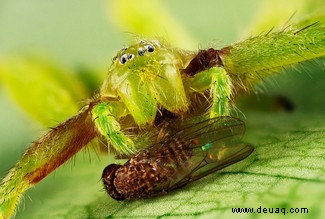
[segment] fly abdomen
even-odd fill
[[[146,150],[140,152],[123,165],[124,166],[113,164],[107,166],[103,172],[102,178],[105,188],[109,195],[115,199],[120,200],[125,198],[130,199],[136,199],[154,196],[168,191],[170,186],[177,177],[178,173],[181,173],[186,167],[186,162],[192,155],[192,149],[190,149],[191,143],[187,143],[179,139],[174,139],[166,144],[162,143]]]
[[[122,165],[114,164],[109,164],[104,170],[102,174],[102,179],[104,186],[105,189],[109,195],[113,198],[117,200],[123,200],[126,198],[120,194],[116,189],[114,183],[116,171],[122,167]]]
[[[186,160],[187,160],[191,157],[193,152],[192,143],[190,142],[186,142],[179,138],[176,138],[166,144],[162,144],[161,150],[156,152],[156,157],[160,159],[160,161],[166,164],[171,164],[178,168],[183,166]]]

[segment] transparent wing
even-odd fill
[[[156,165],[160,168],[166,170],[167,180],[161,182],[156,188],[157,190],[162,189],[165,191],[170,191],[177,188],[199,179],[207,175],[239,161],[250,155],[254,150],[253,146],[242,144],[239,143],[245,131],[245,123],[239,119],[231,117],[218,117],[220,118],[210,119],[192,124],[182,126],[177,132],[164,138],[161,142],[150,147],[143,156],[151,163]]]
[[[178,180],[176,180],[170,184],[169,191],[170,191],[183,186],[189,183],[197,180],[208,175],[240,161],[244,159],[250,155],[254,151],[254,147],[250,145],[246,144],[240,144],[236,145],[232,145],[231,147],[224,145],[218,154],[210,153],[206,153],[204,159],[197,157],[193,157],[191,160],[187,161],[188,168],[189,172],[184,172],[178,176]]]

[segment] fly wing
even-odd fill
[[[239,119],[231,117],[218,117],[193,124],[183,127],[173,135],[169,136],[158,145],[155,145],[148,149],[147,155],[151,163],[159,161],[159,165],[169,168],[168,175],[168,179],[160,184],[157,189],[166,191],[170,191],[194,181],[243,159],[250,155],[254,149],[252,146],[239,143],[245,131],[245,123]]]
[[[193,156],[188,162],[189,169],[190,169],[189,173],[185,173],[179,176],[179,180],[175,181],[175,183],[170,187],[170,191],[202,178],[208,175],[238,162],[244,159],[250,155],[254,151],[254,147],[250,145],[246,144],[239,144],[237,145],[225,145],[220,147],[223,148],[219,150],[218,154],[213,153],[209,152],[205,153],[205,158]]]

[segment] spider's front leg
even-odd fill
[[[212,103],[210,110],[210,118],[214,118],[220,116],[226,116],[230,115],[230,100],[232,93],[232,85],[230,77],[227,73],[223,67],[212,67],[195,74],[193,77],[185,79],[185,88],[190,92],[202,92],[206,90],[210,89],[210,92]]]
[[[100,134],[104,136],[119,154],[128,155],[134,154],[137,150],[134,143],[132,139],[124,134],[121,129],[118,119],[119,118],[127,114],[125,105],[121,102],[111,101],[113,102],[103,102],[99,103],[93,108],[92,112],[92,116],[96,127]]]

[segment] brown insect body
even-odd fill
[[[172,185],[163,185],[166,183],[174,181],[174,179],[181,177],[187,168],[186,161],[192,156],[193,150],[189,148],[194,144],[190,142],[184,142],[180,139],[173,139],[168,145],[161,143],[158,147],[157,153],[152,157],[152,149],[145,150],[139,153],[122,166],[120,165],[112,164],[105,168],[103,176],[105,187],[109,193],[113,198],[120,199],[127,198],[129,199],[151,197],[161,193],[167,192]],[[105,177],[109,171],[112,174],[106,182]],[[116,195],[116,192],[121,195]]]
[[[173,135],[169,135],[161,141],[142,151],[127,161],[124,165],[112,164],[106,167],[103,172],[102,177],[105,189],[110,196],[117,200],[145,198],[164,194],[201,178],[209,174],[239,161],[243,159],[253,152],[253,147],[249,145],[240,145],[236,143],[244,131],[243,124],[240,120],[229,117],[221,117],[221,118],[209,120],[192,125],[185,128]]]

